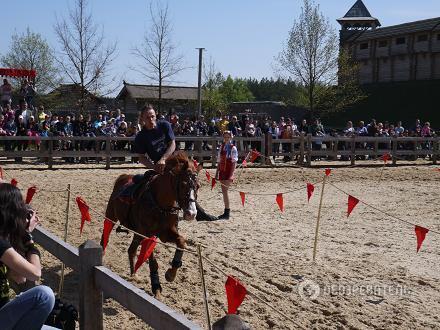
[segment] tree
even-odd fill
[[[308,106],[310,110],[310,116],[314,116],[315,104],[318,97],[319,88],[316,86],[328,86],[336,83],[336,76],[338,61],[338,41],[336,33],[332,27],[328,18],[325,18],[319,10],[319,6],[314,4],[313,0],[304,0],[298,20],[295,20],[292,28],[289,33],[287,43],[278,58],[281,65],[286,71],[307,88],[307,93]]]
[[[92,14],[88,9],[88,5],[87,0],[75,0],[75,7],[69,9],[69,14],[68,19],[62,18],[56,22],[54,29],[61,48],[61,55],[58,61],[61,66],[62,70],[67,76],[71,82],[80,86],[81,97],[79,101],[80,110],[83,112],[85,107],[87,91],[94,93],[99,93],[106,94],[112,92],[108,88],[108,81],[106,81],[109,67],[114,58],[116,50],[116,42],[105,44],[104,33],[93,20]]]
[[[204,63],[203,66],[203,83],[202,87],[203,93],[203,107],[205,116],[209,117],[213,117],[216,111],[224,111],[227,107],[219,90],[225,79],[222,74],[218,71],[211,56],[208,64]]]
[[[53,88],[58,82],[58,73],[54,63],[54,58],[47,42],[40,34],[32,32],[28,27],[25,33],[19,34],[15,33],[12,37],[11,44],[9,52],[0,59],[2,65],[12,68],[17,68],[29,70],[36,70],[37,74],[35,81],[35,85],[38,92],[46,92],[49,88]]]
[[[228,105],[233,102],[252,101],[254,98],[245,81],[245,80],[238,78],[234,79],[229,75],[223,82],[219,88],[219,91],[225,104]]]
[[[183,55],[176,54],[177,48],[172,39],[172,27],[169,15],[168,5],[163,6],[158,2],[150,2],[149,11],[151,18],[150,28],[145,33],[141,45],[133,49],[133,54],[144,63],[138,68],[131,68],[138,72],[151,81],[158,84],[158,92],[159,96],[158,101],[158,107],[160,112],[163,94],[162,89],[163,83],[168,81],[184,69],[183,64]]]
[[[318,86],[318,90],[316,102],[316,107],[323,115],[327,115],[332,112],[340,111],[365,99],[367,96],[361,89],[358,82],[359,65],[360,64],[353,60],[349,53],[345,50],[341,50],[338,60],[339,64],[338,77],[339,82],[337,86]]]

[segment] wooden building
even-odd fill
[[[428,80],[440,79],[440,17],[412,22],[386,27],[380,27],[380,21],[376,18],[372,17],[362,0],[357,0],[344,17],[337,20],[341,26],[340,37],[341,48],[348,50],[352,56],[359,64],[359,84]]]
[[[81,86],[78,84],[62,84],[47,94],[40,97],[38,104],[40,103],[44,105],[52,111],[52,113],[64,114],[69,113],[74,113],[80,111],[81,95]],[[84,113],[95,113],[109,106],[109,99],[100,97],[86,90],[84,91]]]
[[[116,98],[116,100],[126,114],[130,116],[137,115],[140,110],[147,104],[153,104],[158,111],[159,107],[159,87],[155,85],[147,85],[129,84],[124,81],[124,86]],[[160,112],[166,112],[173,111],[178,114],[182,115],[186,114],[192,116],[197,108],[197,95],[198,87],[168,86],[162,86],[162,100],[160,106]]]

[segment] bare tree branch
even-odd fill
[[[94,93],[107,94],[109,89],[108,73],[109,68],[115,57],[117,45],[116,42],[105,44],[104,32],[94,23],[92,15],[88,10],[88,4],[87,0],[76,0],[74,8],[69,9],[68,18],[57,19],[54,29],[61,49],[59,63],[71,82],[80,85],[81,91],[80,110],[84,112],[86,91]]]
[[[157,1],[152,1],[149,6],[149,13],[151,18],[151,22],[149,30],[145,32],[141,45],[137,46],[132,50],[132,54],[139,59],[142,63],[139,67],[131,67],[132,70],[141,74],[149,80],[159,85],[159,111],[161,106],[162,94],[162,87],[165,82],[170,82],[171,78],[186,69],[183,65],[183,55],[177,53],[177,48],[172,40],[172,27],[168,9],[168,5],[163,6]]]

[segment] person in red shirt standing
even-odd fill
[[[233,180],[234,173],[237,161],[238,161],[238,152],[236,147],[232,142],[233,135],[232,135],[231,131],[225,130],[223,133],[223,142],[220,147],[217,159],[218,163],[216,175],[217,180],[221,181],[221,186],[225,208],[224,213],[220,215],[218,219],[228,220],[230,216],[230,208],[228,192],[229,187]]]

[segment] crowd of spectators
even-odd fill
[[[286,118],[282,117],[278,120],[274,120],[269,116],[254,118],[248,115],[236,116],[217,113],[213,118],[206,118],[202,115],[195,119],[189,117],[179,118],[177,114],[169,114],[165,113],[159,115],[159,120],[166,120],[170,122],[176,136],[221,136],[223,131],[228,130],[235,136],[252,138],[267,135],[271,136],[273,141],[273,151],[287,153],[291,152],[291,144],[285,143],[276,143],[277,139],[290,139],[297,136],[310,134],[315,137],[337,136],[408,137],[431,137],[437,135],[428,122],[422,123],[418,118],[413,125],[408,128],[403,126],[401,120],[394,124],[387,122],[377,122],[374,118],[367,124],[361,120],[356,127],[349,120],[343,130],[325,129],[319,118],[311,121],[304,119],[297,123],[293,118]],[[48,111],[42,106],[34,107],[34,96],[36,91],[32,84],[25,80],[19,92],[19,101],[17,106],[12,107],[12,87],[6,78],[0,88],[1,103],[0,110],[0,136],[18,136],[41,137],[55,136],[66,137],[78,136],[87,137],[107,136],[118,137],[130,137],[135,136],[141,127],[138,122],[128,122],[120,109],[100,111],[95,116],[73,113],[61,115]],[[92,141],[78,141],[74,143],[64,139],[53,146],[59,150],[90,150],[94,148],[105,148],[105,142],[98,145]],[[5,150],[26,150],[30,145],[30,141],[19,141],[15,142],[5,141],[4,146]],[[119,141],[111,145],[112,149],[123,149],[132,147],[127,141]],[[259,140],[243,144],[245,148],[260,148]],[[313,150],[328,147],[325,142],[314,141]],[[186,141],[183,148],[191,151],[194,147],[193,141]],[[203,150],[211,150],[213,146],[205,140],[202,145]],[[37,139],[30,139],[37,149],[43,144]],[[339,145],[337,149],[346,149],[347,143]],[[405,144],[398,147],[405,148]],[[285,160],[290,160],[286,155]],[[368,148],[367,143],[363,147]]]

